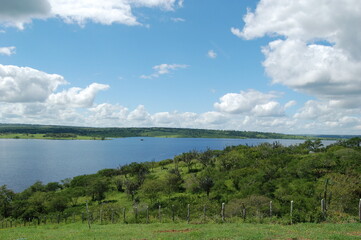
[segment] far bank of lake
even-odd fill
[[[273,139],[231,139],[189,138],[145,138],[136,137],[132,138],[119,138],[108,141],[54,140],[14,139],[0,139],[0,186],[5,184],[11,189],[17,192],[21,191],[33,184],[36,180],[45,183],[51,182],[73,177],[78,175],[95,173],[99,170],[106,168],[115,168],[119,166],[133,162],[158,161],[174,157],[176,155],[193,150],[203,151],[208,148],[218,150],[224,149],[225,147],[235,145],[257,145],[266,142],[271,143],[277,141],[286,146],[302,143],[305,140]],[[335,142],[325,140],[322,142],[326,145]]]

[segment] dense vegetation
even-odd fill
[[[0,135],[15,134],[46,134],[49,136],[58,136],[62,137],[62,135],[79,136],[84,136],[100,138],[136,137],[173,137],[196,138],[255,138],[278,139],[300,139],[311,138],[304,136],[288,135],[276,133],[265,133],[261,132],[239,131],[212,130],[198,129],[172,128],[96,128],[80,127],[58,126],[34,125],[6,124],[0,124]],[[327,136],[322,136],[323,138],[327,138]]]
[[[85,204],[88,200],[91,211],[97,212],[100,208],[109,213],[114,210],[119,214],[124,207],[132,213],[135,206],[139,210],[139,221],[144,221],[144,213],[147,205],[151,215],[156,217],[160,205],[164,215],[171,216],[173,212],[178,219],[187,219],[187,205],[190,204],[192,211],[192,219],[203,219],[203,211],[206,206],[207,216],[218,216],[211,221],[218,221],[221,203],[226,203],[226,219],[244,219],[246,209],[248,221],[262,221],[289,222],[290,214],[290,200],[294,201],[293,222],[348,221],[356,221],[358,213],[358,202],[361,197],[361,138],[353,138],[348,140],[343,140],[324,148],[319,140],[308,140],[302,144],[286,147],[276,142],[272,144],[264,143],[258,146],[241,146],[228,147],[223,150],[208,150],[203,152],[191,151],[177,156],[173,159],[169,159],[158,162],[133,163],[113,169],[104,169],[95,174],[85,175],[46,184],[37,182],[22,192],[16,193],[4,186],[0,186],[0,218],[13,219],[36,219],[49,214],[80,214],[85,211]],[[324,199],[325,205],[324,212],[320,210],[320,199]],[[268,218],[270,214],[269,205],[272,200],[272,218]],[[128,221],[138,221],[138,219],[128,217]]]

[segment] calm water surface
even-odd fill
[[[48,140],[0,139],[0,186],[5,184],[11,189],[17,192],[21,191],[33,184],[36,180],[46,183],[85,174],[95,173],[99,170],[106,168],[114,168],[132,162],[157,161],[172,158],[176,155],[195,149],[199,151],[205,150],[208,148],[221,150],[227,146],[244,144],[255,145],[265,142],[272,142],[277,141],[273,139],[204,139],[182,138],[144,138],[143,142],[140,138],[122,138],[105,141]],[[302,140],[277,140],[285,145],[297,144],[303,142]]]

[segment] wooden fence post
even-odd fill
[[[326,220],[326,212],[325,199],[321,199],[321,209],[323,220]]]
[[[87,217],[88,219],[87,220],[89,229],[91,229],[90,216],[88,205],[88,201],[86,201],[86,205]]]
[[[134,210],[135,218],[135,222],[138,223],[138,207],[135,207]]]
[[[147,206],[146,209],[146,223],[149,224],[149,206]]]
[[[190,204],[188,204],[187,207],[187,224],[189,224],[190,220]]]
[[[273,209],[272,205],[272,201],[270,201],[269,206],[269,216],[272,217],[272,216],[273,212],[272,214]]]
[[[161,208],[161,205],[159,205],[159,209],[158,213],[159,221],[162,222]]]
[[[174,205],[172,205],[172,220],[174,223],[175,219],[175,214]]]
[[[292,226],[293,222],[293,199],[291,202],[290,210],[291,224]]]
[[[203,220],[205,223],[206,219],[206,205],[204,205],[203,212]]]
[[[123,221],[125,224],[126,220],[126,208],[123,208]]]
[[[222,203],[222,207],[221,212],[222,222],[225,222],[225,203]]]
[[[102,204],[99,210],[99,221],[101,225],[103,221],[102,222],[103,219],[102,218]]]
[[[246,218],[246,208],[244,203],[242,203],[242,209],[243,207],[242,211],[243,219],[245,222]]]
[[[114,211],[115,210],[111,209],[111,223],[114,224]]]
[[[359,201],[359,219],[361,223],[361,198]]]

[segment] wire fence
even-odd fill
[[[241,204],[238,209],[227,210],[227,204],[223,203],[219,206],[219,212],[215,213],[214,209],[209,208],[205,204],[201,209],[198,205],[197,209],[188,203],[182,211],[173,205],[170,207],[163,207],[160,205],[156,208],[151,209],[147,206],[138,206],[130,208],[112,208],[111,206],[101,205],[98,209],[89,210],[88,206],[80,213],[71,213],[73,214],[59,213],[28,218],[16,219],[9,218],[0,220],[0,229],[20,227],[45,225],[50,224],[64,224],[77,223],[88,224],[89,228],[94,224],[139,224],[162,223],[207,223],[214,222],[219,223],[236,222],[240,221],[245,222],[255,222],[262,223],[273,222],[288,224],[293,224],[298,221],[296,216],[298,210],[294,201],[289,201],[289,212],[282,215],[274,213],[274,208],[273,203],[271,200],[267,205],[267,211],[255,210]],[[322,221],[326,221],[332,216],[327,209],[324,199],[321,199],[318,214]],[[351,216],[353,220],[361,223],[361,198],[358,203],[358,216]]]

